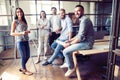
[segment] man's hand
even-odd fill
[[[67,42],[63,45],[64,47],[65,49],[67,47],[71,45],[69,44],[71,43]]]

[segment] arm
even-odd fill
[[[69,32],[69,39],[68,39],[69,41],[72,37],[72,32]]]
[[[77,35],[73,38],[66,42],[67,43],[63,46],[66,47],[67,47],[73,44],[79,43],[81,41],[85,39],[86,29],[86,22],[85,21],[81,21],[80,25],[79,26],[79,31]]]
[[[71,39],[68,41],[64,43],[66,44],[63,45],[65,48],[73,44],[79,43],[80,41],[78,37],[75,37]]]
[[[68,36],[69,34],[68,42],[72,37],[73,27],[72,20],[69,18],[68,17],[67,24],[69,32]]]

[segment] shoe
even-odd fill
[[[24,69],[19,69],[19,71],[26,75],[32,75],[33,73]]]
[[[33,73],[29,71],[26,70],[24,73],[26,75],[32,75]]]
[[[65,77],[67,77],[71,76],[71,75],[75,70],[75,68],[71,69],[68,69],[66,73],[65,72]]]
[[[59,67],[61,68],[67,68],[68,67],[67,63],[64,63],[64,64]]]
[[[45,62],[41,65],[46,66],[52,63],[49,62],[47,61]]]
[[[23,69],[20,68],[19,71],[23,73],[24,72],[27,70]]]
[[[41,61],[39,60],[38,60],[34,63],[37,64]]]

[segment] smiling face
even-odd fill
[[[23,11],[22,10],[18,8],[16,11],[16,16],[17,14],[18,19],[21,19],[23,15]]]
[[[84,14],[84,10],[80,7],[76,7],[75,10],[75,15],[78,19],[79,18]]]
[[[62,9],[60,11],[60,18],[63,19],[65,18],[65,11],[66,10]]]
[[[57,12],[56,8],[54,8],[51,10],[53,15],[56,15],[57,13]]]
[[[41,18],[46,18],[46,14],[43,10],[40,14]]]

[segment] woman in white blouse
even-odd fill
[[[41,11],[40,14],[40,18],[37,24],[39,29],[39,37],[38,44],[39,42],[38,51],[38,58],[36,62],[35,61],[36,64],[40,62],[40,53],[41,55],[43,51],[44,55],[44,59],[47,59],[46,55],[48,42],[49,35],[49,31],[50,27],[49,26],[49,22],[47,18],[46,19],[46,15],[45,11]]]

